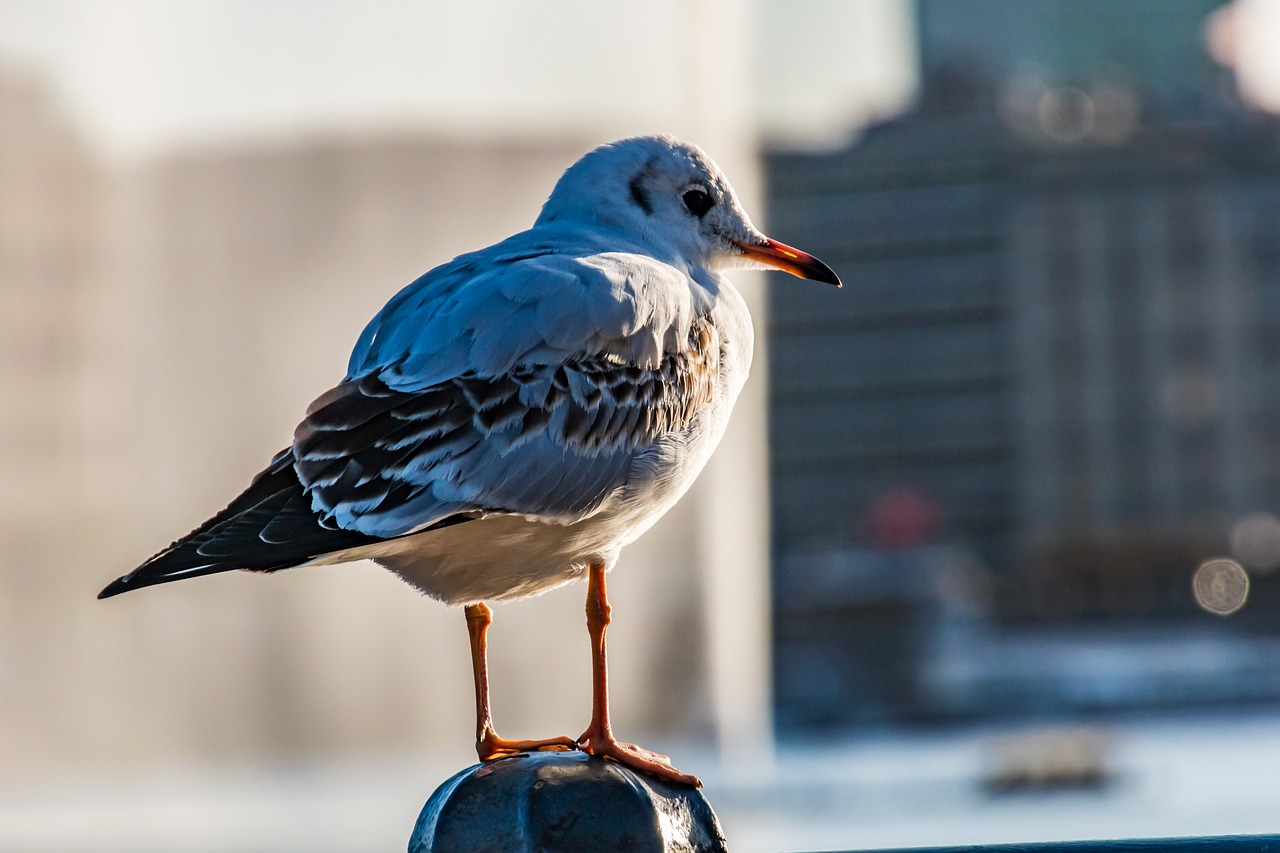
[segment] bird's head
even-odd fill
[[[617,232],[651,249],[658,258],[713,270],[763,266],[777,268],[797,276],[841,286],[832,268],[808,254],[768,238],[755,228],[719,167],[701,149],[667,135],[629,138],[593,149],[567,170],[555,186],[538,219],[538,224],[553,222],[578,222]]]

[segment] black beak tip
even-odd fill
[[[843,289],[843,283],[833,269],[824,263],[815,259],[815,266],[812,276],[813,280],[833,285],[838,289]]]

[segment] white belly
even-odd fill
[[[632,468],[637,476],[598,512],[572,525],[549,523],[517,515],[494,515],[353,550],[329,557],[324,563],[371,558],[428,595],[450,605],[518,598],[538,594],[585,576],[586,567],[595,563],[614,564],[622,547],[636,539],[651,526],[687,491],[713,450],[724,426],[715,431],[704,430],[681,447],[678,439],[649,453]]]

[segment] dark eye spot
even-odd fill
[[[629,191],[632,202],[640,208],[647,215],[652,213],[652,207],[649,201],[648,196],[643,186],[644,171],[632,178],[629,184]]]
[[[694,215],[700,218],[710,210],[714,203],[710,195],[705,191],[701,189],[690,189],[683,194],[682,198],[687,209]]]

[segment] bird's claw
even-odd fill
[[[477,753],[481,761],[488,761],[523,753],[538,751],[567,751],[579,749],[577,742],[566,736],[536,740],[508,740],[490,732],[476,742]]]
[[[577,740],[577,746],[591,755],[612,760],[634,770],[657,778],[663,781],[699,788],[703,785],[699,778],[691,774],[684,773],[673,766],[668,756],[628,743],[618,741],[610,735],[604,735],[589,729]]]

